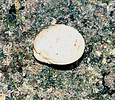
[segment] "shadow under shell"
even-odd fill
[[[34,57],[38,63],[45,65],[49,67],[51,67],[58,70],[71,70],[78,67],[83,59],[84,54],[83,56],[82,54],[82,57],[78,60],[70,64],[64,65],[50,64],[45,63],[38,60]]]

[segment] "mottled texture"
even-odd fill
[[[114,53],[115,45],[115,1],[113,0],[68,0],[8,0],[4,0],[0,6],[0,90],[2,95],[5,95],[6,100],[15,100],[13,99],[20,100],[41,100],[45,99],[46,100],[52,99],[57,100],[64,100],[62,99],[69,100],[115,100],[115,82],[114,78],[115,64],[115,57]],[[46,28],[52,24],[63,24],[68,25],[75,28],[80,32],[85,40],[85,51],[83,56],[81,60],[70,66],[69,67],[65,66],[66,69],[61,68],[59,69],[55,66],[50,67],[50,66],[42,64],[36,61],[33,55],[33,42],[36,36],[42,29]],[[15,3],[15,9],[13,7]],[[12,10],[9,9],[13,8]]]

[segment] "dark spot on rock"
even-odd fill
[[[114,94],[115,92],[115,90],[109,90],[108,93],[110,95]]]
[[[113,15],[114,11],[111,11],[110,14],[111,18]]]
[[[69,18],[70,18],[71,21],[74,21],[75,19],[73,14],[71,14]]]
[[[24,6],[22,6],[18,9],[21,10],[22,10],[26,7]]]
[[[104,76],[104,77],[109,74],[110,74],[110,71],[106,71],[104,70],[102,71],[101,72],[102,76]]]
[[[94,61],[92,62],[98,63],[100,61],[99,57],[95,57],[91,58],[91,62]]]
[[[22,70],[23,72],[21,65],[18,69],[18,72],[21,73],[22,73]]]
[[[88,55],[92,52],[93,48],[93,45],[90,45],[86,46],[85,50],[85,54]]]
[[[72,0],[69,0],[70,3],[68,7],[70,8],[68,9],[72,9],[70,10],[74,9],[74,2],[73,4]]]
[[[102,71],[101,72],[102,76],[103,76],[102,80],[102,84],[104,88],[103,87],[102,91],[99,92],[102,94],[107,94],[108,93],[109,95],[113,95],[111,94],[115,93],[115,90],[111,89],[109,89],[111,88],[107,86],[105,82],[105,76],[110,74],[110,71],[106,71],[104,70]]]
[[[68,21],[68,19],[63,17],[61,17],[58,19],[57,20],[56,24],[63,24],[67,25]]]
[[[9,14],[16,14],[15,4],[14,4],[10,7],[9,12]]]
[[[107,86],[105,86],[101,92],[103,94],[109,93],[108,92],[110,88]]]
[[[14,20],[16,19],[16,14],[15,16],[16,12],[15,5],[14,3],[10,8],[9,11],[10,17],[9,15],[9,20],[13,21]]]
[[[99,86],[99,81],[97,81],[96,84],[96,86]]]

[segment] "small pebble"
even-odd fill
[[[95,51],[96,55],[99,57],[100,57],[102,53],[99,51]]]
[[[103,58],[102,63],[102,64],[106,64],[106,58]]]
[[[0,78],[1,78],[3,74],[1,72],[0,74]]]
[[[113,50],[110,50],[110,54],[113,55],[115,55],[115,49],[111,49]]]
[[[2,92],[2,94],[0,94],[0,100],[5,100],[5,96]]]

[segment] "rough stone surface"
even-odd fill
[[[49,99],[58,100],[64,100],[62,99],[69,100],[115,100],[115,86],[114,88],[115,80],[114,82],[115,60],[114,50],[115,46],[115,0],[2,0],[2,4],[0,4],[0,71],[1,75],[0,80],[0,93],[5,96],[6,100],[51,100]],[[85,41],[85,50],[82,59],[71,66],[65,66],[63,70],[63,68],[58,66],[53,66],[51,67],[40,63],[35,60],[33,53],[33,42],[37,34],[43,29],[48,27],[54,24],[64,24],[73,27],[79,31],[83,37]],[[96,53],[96,51],[102,52],[99,57]],[[102,64],[103,59],[107,59],[103,62]]]

